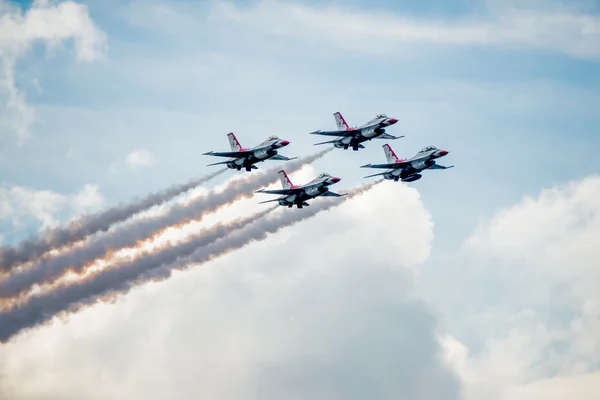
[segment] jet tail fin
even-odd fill
[[[291,181],[288,176],[284,170],[279,170],[278,173],[282,187],[285,189],[289,189],[293,187],[293,185]]]
[[[402,160],[398,157],[397,156],[394,151],[389,144],[384,144],[382,147],[388,163],[395,163]]]
[[[337,129],[340,130],[347,130],[350,128],[349,125],[348,125],[340,112],[336,112],[333,114],[336,122]]]
[[[242,150],[242,147],[236,137],[233,132],[231,132],[227,134],[228,140],[232,151],[236,152]]]

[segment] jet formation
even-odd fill
[[[424,147],[413,156],[405,159],[399,158],[389,144],[382,144],[387,163],[362,165],[361,168],[385,169],[387,171],[365,176],[364,178],[380,176],[387,180],[407,182],[413,182],[422,178],[422,171],[429,169],[448,169],[455,166],[443,166],[436,163],[438,159],[447,155],[449,151],[432,146]],[[315,145],[332,144],[335,148],[347,150],[351,147],[355,151],[366,148],[364,144],[374,139],[383,139],[394,140],[404,137],[391,135],[386,132],[387,128],[397,123],[398,119],[379,114],[365,124],[355,127],[350,127],[345,120],[340,112],[333,113],[335,119],[337,130],[328,131],[318,130],[309,134],[335,137],[335,139],[313,144]],[[230,152],[209,152],[202,154],[213,156],[230,158],[225,161],[208,164],[208,166],[224,164],[229,168],[239,171],[243,168],[247,171],[258,168],[255,164],[268,160],[289,161],[298,157],[289,158],[279,154],[278,150],[290,144],[290,140],[283,140],[276,136],[271,136],[261,143],[252,148],[243,148],[240,144],[233,132],[227,134],[231,150]],[[292,183],[284,169],[278,172],[282,188],[270,190],[261,189],[255,193],[280,195],[280,197],[259,203],[276,202],[291,209],[295,204],[299,209],[309,205],[307,201],[320,196],[341,197],[347,194],[340,194],[330,191],[329,187],[339,182],[341,178],[332,176],[327,173],[322,173],[306,184],[297,186]]]

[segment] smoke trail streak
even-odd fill
[[[245,246],[254,241],[266,239],[267,235],[311,217],[318,213],[329,209],[365,192],[383,180],[378,180],[354,190],[347,197],[335,199],[324,198],[319,202],[315,201],[315,205],[301,210],[286,210],[274,218],[262,218],[278,206],[273,207],[246,219],[208,229],[205,234],[198,236],[183,244],[141,256],[133,261],[118,268],[111,268],[99,271],[81,281],[63,285],[50,292],[28,298],[27,303],[15,305],[12,309],[0,312],[0,341],[5,342],[21,331],[38,326],[52,319],[55,315],[65,312],[75,312],[88,305],[126,293],[134,287],[148,282],[167,279],[175,269],[181,270],[213,259]]]
[[[189,190],[225,172],[227,168],[217,171],[207,176],[180,185],[176,185],[162,191],[148,195],[143,199],[126,204],[118,205],[107,210],[93,214],[81,216],[64,227],[55,228],[47,231],[37,238],[26,240],[16,247],[0,247],[0,271],[8,271],[16,265],[35,260],[51,250],[75,242],[95,233],[108,230],[115,223],[125,220],[138,213],[153,206],[160,205]]]
[[[211,243],[264,217],[279,206],[274,206],[246,218],[236,220],[227,224],[220,224],[204,230],[200,235],[192,237],[187,241],[171,247],[166,247],[157,251],[140,253],[135,259],[96,272],[78,282],[68,283],[58,285],[52,290],[29,298],[22,304],[17,304],[9,310],[0,311],[0,341],[5,341],[24,328],[36,326],[50,319],[54,315],[66,311],[74,312],[86,305],[107,298],[114,296],[115,289],[132,281],[141,273],[154,266],[175,262],[179,257],[183,257],[192,253],[200,246],[204,246]]]
[[[135,246],[141,240],[146,239],[159,231],[194,220],[199,220],[202,216],[214,211],[221,207],[229,205],[245,197],[252,197],[255,191],[274,182],[278,179],[277,171],[281,168],[272,168],[263,173],[251,175],[249,178],[231,181],[221,192],[212,191],[185,204],[178,204],[169,209],[166,214],[133,222],[117,229],[102,236],[91,238],[90,242],[70,249],[65,249],[61,254],[42,260],[30,268],[16,271],[0,280],[0,299],[6,299],[24,295],[33,285],[38,284],[52,282],[68,272],[80,273],[86,269],[90,261],[105,256],[109,250]],[[309,163],[313,162],[333,149],[329,148],[309,156],[285,164],[287,171],[292,172]]]

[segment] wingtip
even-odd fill
[[[202,155],[210,155],[214,152],[213,151],[209,151],[211,152],[202,153]]]
[[[317,131],[313,131],[308,134],[319,134],[317,133],[321,132],[321,130],[315,130]]]
[[[373,164],[368,164],[360,166],[360,168],[364,168],[369,167]]]

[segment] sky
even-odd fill
[[[448,170],[425,171],[421,180],[408,184],[386,181],[357,198],[208,263],[174,274],[171,279],[138,287],[113,301],[94,305],[17,336],[0,347],[0,398],[27,399],[345,398],[470,399],[600,399],[600,297],[595,289],[600,259],[600,158],[600,3],[596,1],[525,0],[437,1],[155,1],[0,1],[0,242],[10,246],[82,214],[97,211],[215,172],[205,151],[228,151],[226,133],[234,131],[243,146],[252,146],[274,134],[292,142],[280,152],[288,157],[309,155],[319,149],[309,131],[335,129],[333,113],[339,110],[350,125],[360,125],[381,112],[399,120],[388,132],[406,137],[389,142],[399,156],[408,157],[429,144],[450,151],[440,164],[456,166]],[[305,183],[322,171],[341,177],[340,188],[351,189],[365,182],[363,164],[385,162],[381,141],[373,140],[358,152],[336,150],[290,176],[294,183]],[[263,210],[257,196],[240,201],[209,218],[214,224]],[[224,185],[239,173],[230,170],[198,188],[198,193]]]

